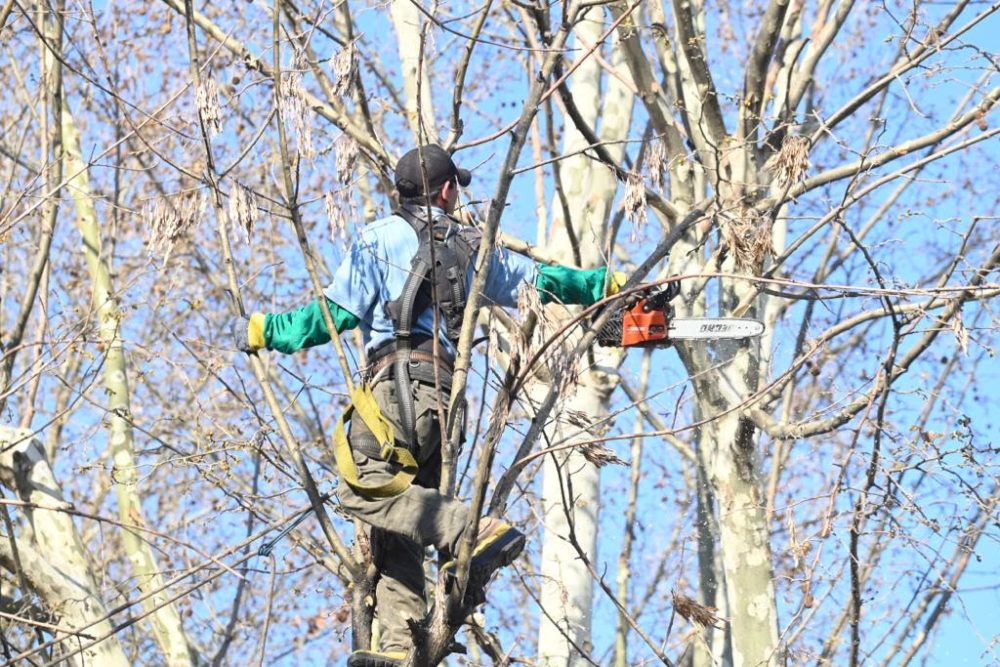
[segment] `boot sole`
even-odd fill
[[[467,586],[463,600],[463,605],[468,608],[476,607],[486,602],[486,588],[493,576],[498,570],[511,564],[522,552],[526,542],[525,536],[514,528],[502,534],[483,548],[472,558]],[[454,567],[446,573],[454,575]]]
[[[470,579],[474,577],[485,585],[494,572],[511,564],[523,551],[526,541],[525,535],[513,528],[498,536],[495,540],[486,545],[476,554],[472,558],[470,562]]]
[[[505,531],[495,536],[491,540],[480,546],[478,551],[474,553],[470,561],[470,579],[475,579],[484,584],[495,571],[512,563],[522,552],[526,542],[525,535],[511,526]],[[443,573],[454,577],[456,561],[451,561],[442,568]]]
[[[405,658],[397,658],[369,651],[357,651],[348,656],[347,667],[397,667],[405,664]]]

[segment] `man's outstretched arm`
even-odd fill
[[[235,325],[234,334],[238,348],[246,352],[254,352],[261,349],[266,349],[286,353],[292,353],[299,350],[327,343],[332,339],[324,320],[319,301],[315,300],[308,305],[283,313],[268,313],[254,312],[249,319],[239,319]],[[360,318],[327,298],[326,301],[333,319],[336,332],[340,333],[358,326]]]

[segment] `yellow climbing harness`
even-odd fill
[[[402,447],[396,447],[392,425],[382,414],[368,385],[362,385],[355,388],[350,394],[351,402],[336,425],[334,433],[334,456],[341,477],[356,493],[375,498],[389,498],[399,495],[410,485],[417,475],[418,465],[410,451]],[[402,466],[390,481],[380,484],[365,484],[360,481],[346,432],[345,423],[352,418],[352,413],[361,418],[381,446],[381,459]]]

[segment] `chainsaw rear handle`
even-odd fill
[[[680,292],[680,281],[672,281],[664,285],[662,289],[647,296],[642,309],[646,312],[656,310],[666,310],[668,305]]]

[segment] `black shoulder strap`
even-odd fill
[[[403,206],[393,211],[393,214],[403,218],[414,230],[418,234],[418,239],[427,228],[427,222],[422,214],[423,210],[414,210],[415,207],[407,206]]]

